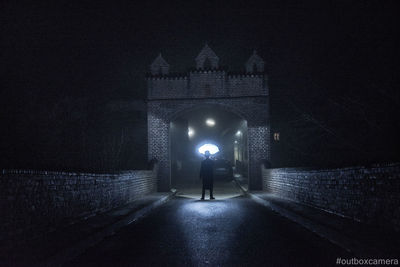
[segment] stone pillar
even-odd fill
[[[270,130],[268,126],[262,126],[258,125],[256,126],[249,124],[248,127],[249,161],[249,190],[262,190],[262,181],[261,164],[266,160],[270,161],[270,145],[269,147]]]
[[[157,187],[157,191],[161,192],[165,192],[170,190],[170,168],[169,145],[169,123],[165,119],[158,117],[156,113],[152,113],[152,110],[149,110],[148,117],[148,160],[157,159],[158,163]]]

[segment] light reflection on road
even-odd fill
[[[180,208],[178,212],[179,216],[179,225],[184,235],[183,237],[188,252],[194,266],[199,266],[214,262],[221,262],[228,261],[230,256],[229,248],[235,245],[235,240],[237,240],[236,229],[244,219],[241,214],[239,206],[234,202],[227,200],[202,201],[198,200],[187,200]],[[229,227],[226,227],[228,218],[232,218],[232,213],[236,220],[228,222]]]

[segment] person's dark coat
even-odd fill
[[[206,158],[208,159],[203,160],[201,164],[200,175],[200,179],[202,179],[204,188],[209,189],[211,189],[213,186],[213,173],[214,163],[212,159]]]

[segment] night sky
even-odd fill
[[[233,70],[240,70],[254,48],[265,60],[271,82],[280,90],[280,86],[295,88],[306,86],[310,79],[324,90],[349,90],[374,84],[395,84],[398,62],[396,57],[398,44],[395,39],[399,22],[397,15],[399,10],[394,1],[308,1],[304,2],[288,1],[263,1],[263,4],[204,1],[196,3],[188,1],[170,5],[169,1],[152,2],[148,1],[130,1],[126,3],[93,1],[57,1],[38,1],[32,2],[2,1],[2,67],[5,74],[5,89],[31,88],[45,94],[64,92],[68,94],[92,94],[100,92],[112,97],[133,97],[142,96],[145,89],[143,77],[153,59],[161,52],[172,67],[172,71],[184,71],[194,65],[194,59],[206,41],[215,50],[223,65],[228,66]]]
[[[399,8],[395,1],[263,1],[259,3],[244,1],[237,3],[230,1],[206,1],[173,3],[169,1],[131,1],[127,2],[79,1],[1,1],[1,95],[3,104],[9,105],[6,113],[12,112],[12,105],[19,106],[33,97],[38,98],[40,103],[48,104],[65,97],[106,100],[144,98],[146,90],[144,77],[150,63],[160,52],[171,66],[172,72],[181,72],[194,65],[194,59],[206,42],[220,58],[220,64],[232,71],[243,70],[245,62],[254,49],[265,59],[271,94],[276,102],[272,116],[285,118],[293,99],[299,100],[300,108],[323,105],[325,100],[340,101],[344,95],[360,101],[369,107],[368,114],[373,113],[377,110],[391,119],[384,119],[387,127],[391,122],[397,116],[388,116],[388,112],[397,110],[399,103],[399,68],[397,35],[399,22]]]

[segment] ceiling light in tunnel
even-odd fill
[[[219,150],[218,146],[217,146],[213,144],[205,144],[201,146],[198,149],[199,153],[204,154],[206,153],[204,152],[208,150],[212,155],[218,153],[219,151]]]
[[[215,120],[211,118],[208,118],[206,121],[206,125],[210,127],[213,127],[215,124]]]
[[[189,126],[188,131],[188,136],[191,137],[195,134],[195,131],[191,128]]]

